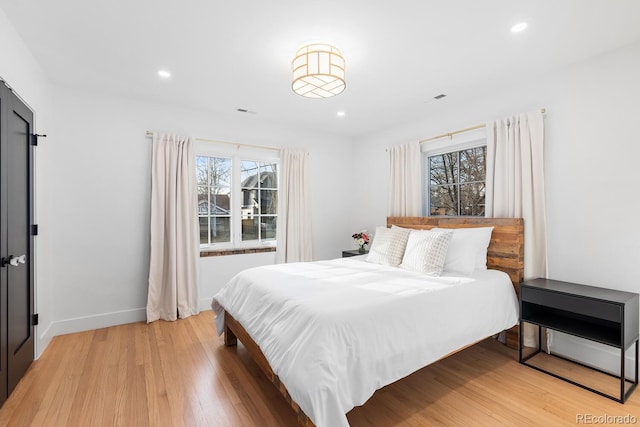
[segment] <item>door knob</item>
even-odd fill
[[[15,266],[19,266],[19,264],[25,264],[26,262],[26,255],[24,254],[22,255],[17,257],[12,255],[5,257],[0,260],[0,267],[4,267],[8,265]]]
[[[9,264],[13,266],[19,266],[19,264],[25,264],[26,262],[26,256],[24,253],[23,255],[16,257],[11,257],[9,261]]]

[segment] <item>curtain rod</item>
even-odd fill
[[[486,124],[480,124],[482,125],[478,125],[458,130],[439,135],[418,141],[420,144],[433,140],[445,137],[450,137],[450,138],[454,135],[461,133],[463,133],[469,131],[486,127]],[[546,110],[547,109],[543,108],[540,110],[542,114],[545,114]]]
[[[204,138],[196,137],[195,139],[196,141],[207,142],[226,144],[230,145],[234,145],[238,148],[243,147],[248,147],[268,150],[277,151],[281,151],[281,149],[275,147],[263,146],[248,144],[231,142]],[[146,131],[146,137],[152,137],[155,133],[152,131]]]

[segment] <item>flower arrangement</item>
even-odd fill
[[[365,248],[370,242],[372,237],[366,230],[362,230],[361,232],[353,234],[352,237],[353,238],[355,243],[359,246],[359,251],[363,253],[365,252],[366,248]]]

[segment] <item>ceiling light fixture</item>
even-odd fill
[[[294,92],[302,96],[310,98],[328,98],[339,94],[343,92],[346,86],[345,79],[345,61],[340,50],[334,46],[328,44],[319,43],[302,46],[297,52],[292,62],[292,88]]]
[[[338,111],[337,114],[338,117],[343,117],[345,116],[345,112],[343,111]]]
[[[171,73],[169,71],[165,70],[159,70],[157,73],[159,77],[167,79],[171,77]]]
[[[522,22],[515,25],[511,28],[511,32],[516,33],[520,32],[526,29],[528,25],[526,22]]]

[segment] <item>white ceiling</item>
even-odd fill
[[[226,0],[121,0],[101,1],[75,0],[0,0],[0,8],[5,12],[54,84],[97,90],[186,107],[236,114],[237,107],[255,111],[258,118],[351,136],[430,115],[444,102],[461,101],[505,82],[551,71],[569,64],[640,40],[640,0],[397,0],[323,0]],[[307,41],[330,41],[343,50],[347,68],[347,88],[341,95],[328,99],[306,99],[291,92],[290,63],[297,48]],[[528,30],[517,34],[510,33],[511,26],[521,21],[529,22]],[[160,80],[156,73],[160,68],[172,71],[171,80]],[[443,92],[449,97],[434,102],[433,97]],[[338,109],[346,112],[345,117],[336,117]]]

